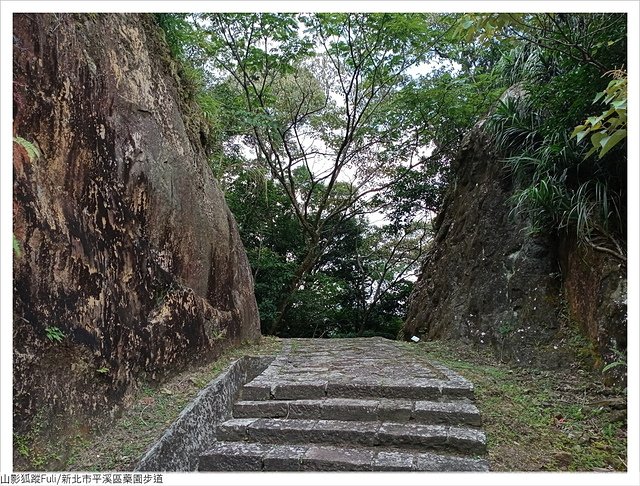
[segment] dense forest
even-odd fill
[[[208,124],[200,132],[212,169],[237,220],[253,273],[262,331],[284,337],[397,336],[406,314],[407,300],[420,269],[421,258],[433,242],[433,221],[450,180],[450,167],[465,133],[478,124],[489,134],[517,188],[511,197],[512,216],[526,219],[529,233],[575,237],[580,244],[626,262],[626,18],[624,14],[456,14],[410,13],[216,14],[156,14],[174,55],[180,62],[180,76],[187,89],[185,96],[198,100]]]

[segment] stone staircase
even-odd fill
[[[279,357],[260,375],[243,387],[240,399],[234,405],[233,418],[219,425],[216,432],[216,441],[199,459],[199,471],[488,471],[485,434],[480,429],[481,417],[473,401],[473,384],[443,366],[430,362],[403,344],[378,338],[333,340],[311,339],[290,340]]]

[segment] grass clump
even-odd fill
[[[68,470],[93,471],[131,471],[149,448],[177,418],[186,405],[212,380],[228,367],[231,362],[245,355],[268,355],[275,354],[281,349],[281,341],[271,337],[264,337],[256,344],[245,344],[228,351],[214,362],[181,373],[160,385],[142,384],[120,417],[103,429],[94,431],[84,437],[78,436],[71,448],[71,454],[61,469]]]
[[[601,377],[585,370],[568,367],[560,372],[510,366],[500,362],[488,352],[468,348],[458,343],[439,341],[421,343],[416,345],[407,343],[415,352],[441,362],[474,383],[476,401],[483,418],[483,428],[487,435],[489,458],[492,471],[626,471],[627,438],[626,390],[603,386]]]

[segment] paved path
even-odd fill
[[[473,385],[459,375],[417,353],[405,344],[379,338],[353,339],[293,339],[286,342],[282,352],[263,373],[244,386],[241,398],[234,406],[234,418],[220,425],[217,431],[217,442],[199,458],[199,471],[303,470],[462,471],[487,471],[486,436],[480,429],[480,413],[473,403]]]

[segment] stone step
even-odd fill
[[[465,427],[372,421],[349,421],[270,418],[239,418],[226,421],[218,426],[216,436],[219,441],[246,441],[273,444],[292,443],[296,444],[309,443],[319,443],[331,445],[396,447],[444,450],[469,454],[484,454],[486,450],[486,436],[481,430]]]
[[[377,448],[349,448],[312,444],[280,444],[237,442],[222,442],[216,443],[199,458],[199,471],[434,471],[465,471],[484,472],[489,470],[489,463],[484,459],[427,453],[413,453],[397,450]]]
[[[473,400],[474,396],[473,384],[463,379],[455,380],[435,380],[427,379],[417,380],[409,384],[398,384],[363,381],[359,382],[333,382],[324,380],[312,381],[273,381],[261,376],[243,386],[242,395],[242,400],[289,400],[335,398],[383,398],[439,401],[455,399],[464,399]]]
[[[311,400],[245,400],[236,402],[233,411],[234,418],[279,418],[302,419],[326,419],[348,421],[385,421],[402,422],[411,420],[419,423],[430,424],[465,425],[481,426],[480,414],[476,406],[470,403],[462,401],[439,402],[390,399],[358,399],[326,398]]]

